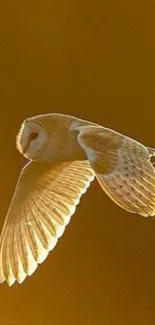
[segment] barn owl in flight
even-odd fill
[[[63,235],[64,231],[76,209],[81,197],[86,191],[92,181],[96,178],[104,192],[117,204],[122,208],[132,213],[136,213],[145,217],[155,215],[155,170],[150,158],[155,155],[155,149],[147,147],[137,141],[117,132],[94,123],[71,116],[60,114],[46,114],[29,118],[24,121],[17,136],[16,145],[20,153],[30,160],[22,170],[4,222],[0,239],[0,283],[6,282],[11,287],[15,282],[22,283],[27,276],[31,276],[37,268],[47,257],[50,251],[54,249],[59,238]]]

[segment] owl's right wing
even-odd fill
[[[94,173],[90,165],[89,161],[80,161],[64,162],[57,164],[45,164],[33,162],[28,163],[23,169],[19,178],[14,195],[9,208],[4,224],[0,240],[0,283],[6,281],[10,287],[16,280],[20,283],[23,282],[27,275],[29,276],[36,270],[37,266],[45,260],[48,254],[55,246],[59,237],[61,237],[75,210],[83,193],[85,193],[91,182],[95,178]]]
[[[155,169],[150,157],[155,156],[155,149],[146,147],[137,141],[107,128],[93,126],[77,127],[78,135],[78,142],[84,150],[96,175],[98,181],[102,188],[111,199],[122,208],[130,212],[139,214],[143,216],[155,216]]]

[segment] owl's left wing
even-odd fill
[[[28,163],[23,169],[19,178],[4,224],[0,240],[0,283],[6,281],[10,287],[16,281],[22,283],[27,276],[29,276],[36,270],[37,266],[45,260],[48,254],[55,246],[59,237],[61,237],[75,210],[83,193],[85,193],[91,182],[94,178],[94,173],[90,165],[89,161],[80,161],[64,162],[57,164],[45,164],[33,162]]]
[[[132,213],[136,213],[145,216],[155,216],[155,169],[150,157],[155,156],[155,148],[148,148],[135,140],[107,128],[92,126],[78,127],[77,129],[79,131],[78,138],[79,143],[83,149],[84,149],[93,169],[94,169],[97,179],[102,188],[111,199],[122,208]]]

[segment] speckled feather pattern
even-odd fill
[[[153,165],[150,160],[151,156],[155,155],[155,150],[151,148],[147,148],[140,143],[130,138],[120,134],[112,130],[103,129],[95,127],[87,127],[80,132],[79,139],[80,143],[86,151],[92,167],[96,174],[97,179],[102,188],[111,199],[121,207],[130,212],[139,214],[143,216],[155,216],[155,170]]]
[[[115,159],[116,165],[114,169],[111,173],[104,174],[98,173],[97,177],[101,186],[110,197],[119,205],[123,208],[131,212],[138,213],[144,216],[155,216],[155,171],[153,166],[150,160],[149,152],[146,148],[135,141],[125,137],[120,148],[115,154]],[[113,158],[114,160],[114,153]]]

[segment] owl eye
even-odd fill
[[[30,134],[29,139],[30,141],[36,139],[38,137],[38,133],[36,132],[34,132]]]

